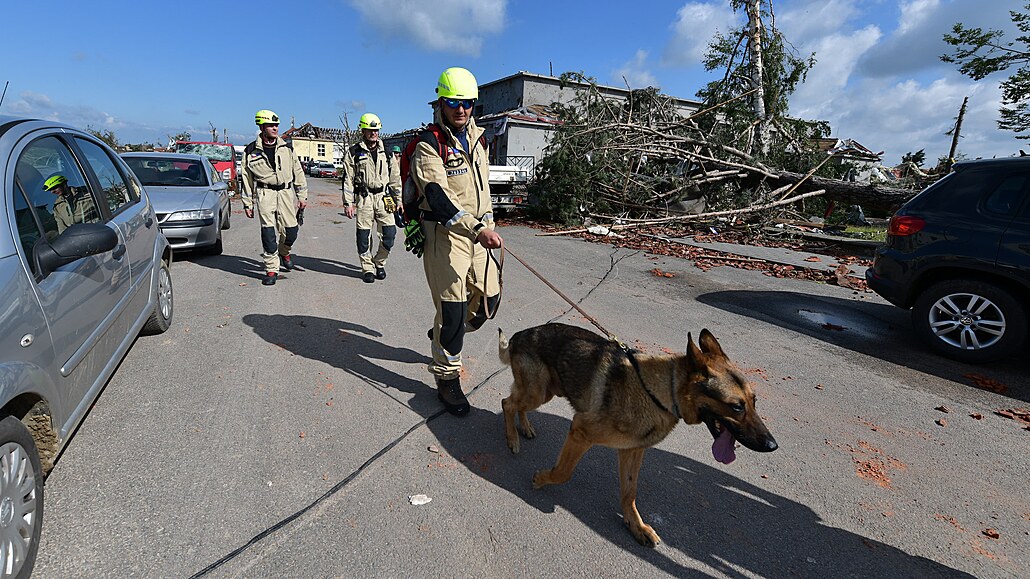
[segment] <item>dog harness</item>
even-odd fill
[[[619,344],[629,359],[636,372],[642,387],[654,403],[657,406],[664,411],[673,414],[678,420],[682,419],[678,403],[675,394],[675,381],[676,365],[673,363],[670,382],[670,397],[672,401],[674,411],[670,411],[647,387],[645,382],[638,362],[635,357],[633,350],[623,344]]]

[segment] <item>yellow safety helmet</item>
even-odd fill
[[[272,110],[263,109],[256,112],[255,117],[255,121],[258,126],[265,124],[279,124],[279,118]]]
[[[68,181],[66,177],[60,174],[55,174],[46,180],[43,186],[44,191],[50,191],[59,186],[67,183]]]
[[[470,99],[478,99],[478,84],[474,76],[466,69],[458,67],[452,67],[447,69],[440,75],[437,86],[436,91],[437,96],[443,98]]]
[[[360,117],[358,125],[360,129],[380,130],[382,126],[381,120],[376,114],[370,113],[365,113]]]

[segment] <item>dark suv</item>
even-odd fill
[[[1003,358],[1019,352],[1026,338],[1030,305],[1030,157],[973,161],[956,164],[953,173],[935,183],[905,204],[891,219],[886,245],[878,249],[873,266],[866,275],[870,287],[890,302],[902,308],[912,308],[912,320],[916,332],[931,348],[953,359],[977,364]]]

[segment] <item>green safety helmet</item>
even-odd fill
[[[360,117],[358,125],[360,129],[381,130],[382,125],[380,118],[376,114],[370,113],[365,113]]]
[[[447,69],[440,75],[437,86],[436,91],[437,96],[441,98],[474,99],[478,99],[478,84],[474,76],[466,69],[458,67],[452,67]]]
[[[59,186],[67,184],[68,181],[66,177],[60,174],[55,174],[46,180],[43,186],[44,191],[50,191]]]
[[[263,109],[256,112],[255,117],[255,121],[258,126],[265,124],[279,124],[279,118],[272,110]]]
[[[399,145],[395,145],[391,147],[391,152],[398,153],[400,153],[402,150],[400,146]]]

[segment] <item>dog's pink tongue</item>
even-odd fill
[[[735,460],[735,452],[734,447],[735,443],[735,439],[727,427],[723,429],[717,439],[713,442],[712,449],[714,458],[719,462],[725,464],[729,464]]]

